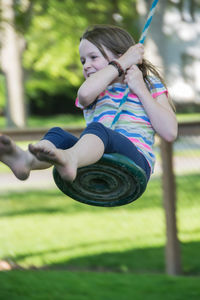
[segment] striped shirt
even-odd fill
[[[120,133],[128,138],[137,148],[145,157],[149,164],[152,172],[153,172],[155,161],[155,156],[153,152],[153,148],[155,131],[153,128],[141,102],[138,97],[134,94],[130,92],[124,104],[119,118],[115,126],[114,130]],[[105,126],[110,128],[113,120],[117,112],[118,108],[127,86],[127,84],[115,83],[107,87],[105,91],[101,93],[97,99],[89,106],[83,110],[85,120],[87,125],[93,122],[100,122]],[[148,84],[150,92],[153,98],[155,98],[160,95],[167,92],[166,88],[157,78],[153,77],[149,77],[151,82],[151,86]],[[76,102],[76,106],[81,107],[77,98]]]

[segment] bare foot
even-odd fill
[[[70,148],[66,150],[58,149],[50,142],[45,140],[42,141],[34,145],[30,144],[29,147],[29,151],[34,155],[35,155],[38,160],[44,161],[54,165],[56,168],[61,177],[62,178],[67,181],[72,182],[73,182],[76,177],[77,171],[77,163],[74,157],[73,153]]]
[[[30,162],[31,164],[30,158],[27,152],[18,147],[9,137],[5,135],[1,135],[0,138],[0,161],[1,161],[9,167],[17,178],[21,180],[24,180],[28,178],[30,173]]]

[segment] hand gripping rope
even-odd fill
[[[140,197],[146,189],[147,181],[145,172],[130,159],[120,154],[114,153],[116,154],[104,154],[102,158],[96,163],[92,165],[78,169],[77,176],[73,183],[63,181],[55,167],[53,170],[53,174],[55,182],[58,187],[63,193],[80,202],[91,205],[98,206],[109,207],[118,206],[130,203]],[[158,0],[154,0],[140,38],[139,43],[144,43],[148,30],[153,17]],[[114,128],[119,118],[125,102],[128,96],[128,88],[127,88],[119,106],[118,110],[111,125],[112,130]]]

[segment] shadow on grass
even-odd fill
[[[0,299],[24,300],[50,300],[54,299],[65,300],[87,300],[91,299],[100,300],[104,299],[109,300],[139,300],[143,299],[154,300],[177,300],[179,299],[186,300],[190,299],[195,300],[199,300],[200,295],[199,284],[199,278],[178,276],[174,277],[157,274],[126,274],[85,272],[53,271],[55,272],[42,271],[38,272],[30,271],[23,272],[14,270],[16,271],[0,273],[0,278],[1,284],[0,295]]]
[[[0,202],[1,208],[0,217],[8,217],[23,216],[33,214],[41,214],[60,213],[73,214],[81,212],[82,213],[86,212],[99,213],[99,211],[119,210],[124,206],[110,208],[98,207],[83,204],[68,197],[58,190],[46,190],[42,191],[38,190],[32,190],[21,192],[10,192],[5,194],[1,196]],[[152,180],[143,196],[136,201],[135,201],[123,207],[126,209],[131,210],[138,210],[161,206],[161,193],[160,180]]]
[[[113,272],[119,272],[124,273],[128,272],[135,273],[165,273],[165,247],[150,247],[148,248],[133,249],[121,252],[107,252],[74,258],[67,260],[63,260],[58,263],[51,263],[38,268],[34,266],[30,266],[28,269],[60,270],[79,271]],[[189,243],[181,243],[181,257],[183,274],[190,275],[200,276],[200,262],[199,258],[200,248],[200,242],[193,242]],[[61,247],[63,248],[49,249],[50,250],[17,255],[15,257],[7,258],[6,259],[14,262],[18,266],[17,262],[33,256],[41,256],[63,253],[70,251],[76,250],[76,247]],[[95,246],[97,243],[83,244],[78,246],[81,247]],[[116,240],[111,242],[118,244],[123,240]],[[109,241],[105,241],[106,245],[108,245]]]
[[[61,214],[71,215],[79,213],[85,214],[89,212],[96,213],[100,211],[118,210],[122,209],[121,207],[115,208],[102,208],[85,205],[77,202],[65,196],[58,190],[53,190],[49,191],[35,191],[12,193],[3,195],[0,200],[1,210],[0,217],[28,216],[32,214]],[[164,272],[165,267],[164,262],[164,247],[153,248],[133,249],[127,251],[121,252],[104,253],[75,258],[57,263],[48,265],[47,268],[52,269],[58,268],[97,269],[112,270],[118,272]],[[151,208],[162,207],[161,200],[161,191],[160,180],[156,179],[151,181],[146,191],[142,197],[135,202],[126,206],[126,210],[131,211],[146,209]],[[200,248],[200,242],[190,242],[181,245],[183,267],[185,274],[195,274],[200,275],[200,262],[199,258]],[[199,185],[199,176],[195,175],[179,176],[178,181],[179,188],[182,193],[184,189],[197,201],[197,192]],[[67,253],[77,249],[67,248],[50,249],[43,252],[23,253],[18,256],[11,257],[17,264],[20,260],[24,260],[30,256],[43,256],[53,253],[63,253],[62,257],[64,256],[68,257]],[[192,202],[186,197],[181,199],[181,206],[190,207]],[[80,247],[91,247],[95,245],[91,244],[84,244],[78,246]],[[186,184],[187,179],[194,183],[197,190],[194,187],[194,185]],[[111,241],[119,244],[122,240]]]
[[[72,199],[63,194],[62,192],[57,189],[52,190],[32,190],[21,192],[12,192],[2,195],[0,201],[1,208],[0,217],[8,217],[21,216],[35,214],[43,214],[58,213],[75,214],[80,212],[82,213],[86,212],[99,213],[99,211],[119,210],[123,207],[106,208],[86,205]],[[147,188],[142,197],[124,207],[126,210],[138,210],[151,208],[162,207],[162,191],[160,178],[153,178],[148,185]],[[177,187],[178,205],[185,206],[191,206],[191,199],[195,199],[196,202],[199,194],[200,187],[199,174],[189,174],[191,175],[177,176]]]

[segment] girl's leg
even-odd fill
[[[54,146],[54,147],[45,146],[41,144],[30,145],[30,151],[40,160],[48,162],[54,165],[61,176],[65,180],[72,181],[76,178],[77,168],[86,166],[94,163],[98,161],[102,156],[104,152],[104,144],[101,139],[97,136],[93,134],[86,134],[81,137],[74,145],[74,146],[70,148],[65,150],[59,149]]]
[[[47,140],[51,142],[56,148],[63,149],[63,150],[66,149],[71,148],[78,140],[78,138],[71,134],[63,130],[62,128],[58,127],[53,127],[45,134],[42,140]]]
[[[45,169],[51,167],[53,163],[43,160],[39,160],[35,154],[28,150],[26,152],[19,147],[7,136],[0,136],[0,160],[10,168],[18,179],[23,180],[28,178],[31,170],[36,170]],[[35,144],[36,148],[37,147],[52,149],[58,147],[65,149],[68,147],[70,147],[76,143],[78,139],[72,135],[57,127],[50,129],[42,140]]]
[[[103,141],[105,149],[105,153],[116,153],[121,154],[129,158],[144,170],[146,174],[148,179],[149,179],[151,172],[150,166],[149,165],[146,159],[142,153],[138,151],[138,150],[134,144],[126,137],[120,133],[113,130],[104,126],[103,124],[97,122],[93,122],[88,126],[82,134],[82,136],[85,134],[92,133],[96,135]]]
[[[148,163],[144,157],[130,141],[124,136],[112,130],[97,122],[93,122],[85,129],[77,143],[72,147],[66,150],[62,150],[55,148],[48,149],[50,148],[39,147],[34,145],[31,150],[37,157],[37,158],[48,162],[55,165],[59,173],[64,180],[72,181],[76,178],[77,168],[86,166],[92,164],[96,162],[101,158],[104,153],[119,153],[124,155],[130,158],[140,166],[144,169],[149,178],[150,173],[150,169]]]
[[[43,161],[39,161],[35,156],[31,154],[28,150],[26,151],[23,150],[14,143],[8,136],[4,135],[0,136],[0,161],[7,165],[12,171],[17,178],[21,180],[24,180],[28,178],[31,170],[38,169],[44,169],[48,168],[52,165],[48,163]]]

